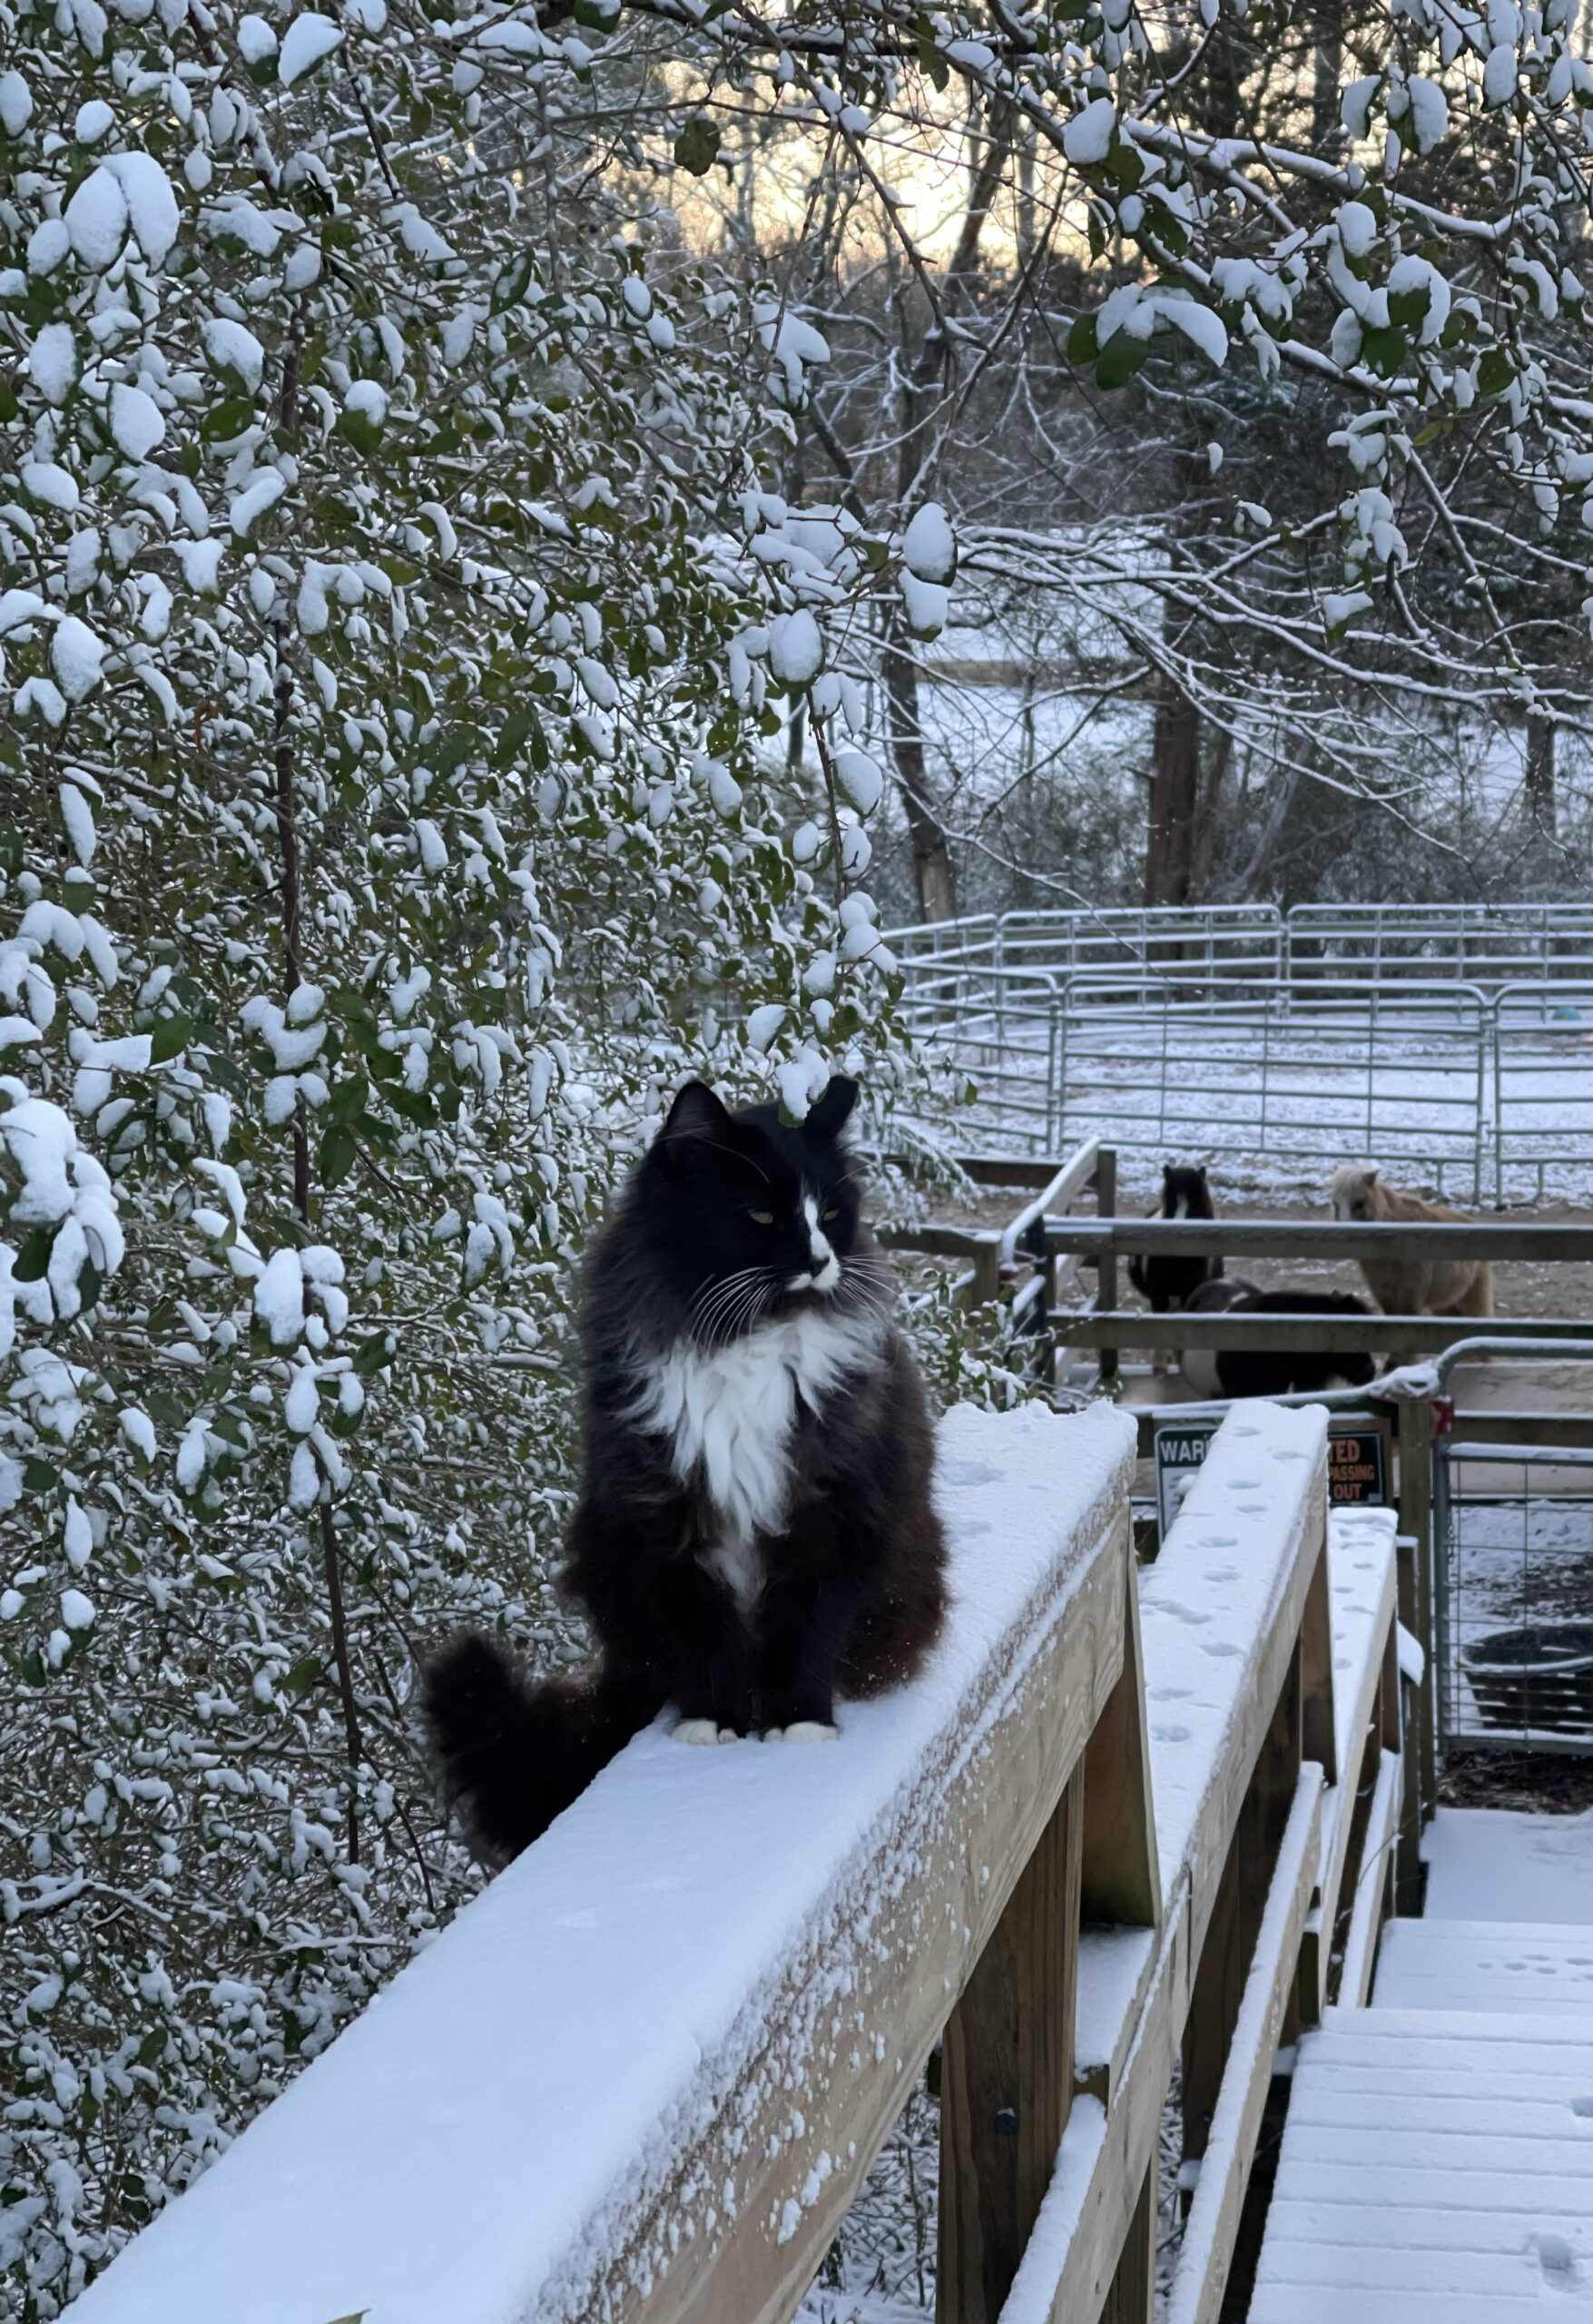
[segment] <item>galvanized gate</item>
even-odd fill
[[[1446,1746],[1593,1752],[1593,1362],[1560,1348],[1554,1361],[1575,1364],[1581,1411],[1464,1414],[1434,1436],[1432,1451],[1433,1640],[1439,1738]]]

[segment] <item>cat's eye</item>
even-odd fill
[[[771,1211],[763,1209],[752,1209],[746,1214],[752,1221],[761,1226],[772,1226],[773,1222],[773,1215]]]
[[[834,1221],[840,1215],[840,1205],[831,1205],[822,1211],[822,1219],[826,1222]]]

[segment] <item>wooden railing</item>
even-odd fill
[[[1153,2312],[1159,2132],[1175,2064],[1182,2061],[1185,2155],[1200,2167],[1172,2297],[1178,2319],[1215,2319],[1234,2259],[1258,2125],[1278,2049],[1332,1990],[1347,1943],[1372,1943],[1400,1824],[1392,1520],[1361,1517],[1355,1541],[1328,1540],[1323,1415],[1255,1406],[1226,1422],[1155,1566],[1137,1575],[1129,1541],[1135,1425],[1106,1406],[1069,1418],[1032,1406],[999,1417],[960,1409],[940,1429],[940,1490],[953,1550],[954,1615],[929,1672],[892,1699],[844,1709],[839,1744],[685,1750],[659,1728],[641,1736],[536,1846],[501,1876],[82,2298],[82,2324],[475,2324],[507,2317],[560,2324],[780,2324],[794,2311],[936,2041],[942,2040],[939,2312],[943,2324],[1146,2324]],[[1354,1920],[1363,1856],[1380,1886],[1370,1930]]]

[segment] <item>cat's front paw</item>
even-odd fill
[[[783,1739],[788,1742],[807,1743],[838,1739],[839,1728],[835,1724],[811,1720],[798,1720],[783,1729]]]
[[[712,1746],[741,1739],[734,1728],[721,1727],[714,1718],[699,1717],[679,1720],[674,1730],[674,1739],[683,1743],[694,1746]]]

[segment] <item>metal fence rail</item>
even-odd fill
[[[1434,1541],[1438,1570],[1435,1634],[1441,1732],[1451,1746],[1511,1746],[1593,1753],[1593,1442],[1580,1446],[1483,1444],[1439,1438],[1434,1444]]]
[[[1585,1195],[1593,1167],[1593,906],[1464,908],[1297,908],[1286,926],[1263,913],[1013,914],[892,933],[904,970],[903,1017],[926,1054],[966,1075],[974,1091],[970,1123],[981,1135],[1017,1149],[1049,1153],[1093,1135],[1135,1154],[1267,1159],[1306,1172],[1362,1157],[1466,1200],[1508,1202]],[[1447,972],[1472,963],[1480,982]],[[1284,959],[1293,974],[1267,969],[1271,957]]]
[[[887,940],[906,965],[927,957],[1047,970],[1066,980],[1125,970],[1205,984],[1285,979],[1314,983],[1343,975],[1377,981],[1457,981],[1490,990],[1503,984],[1593,980],[1593,903],[1488,903],[1484,904],[1304,904],[1282,914],[1271,905],[1027,910],[893,929]]]

